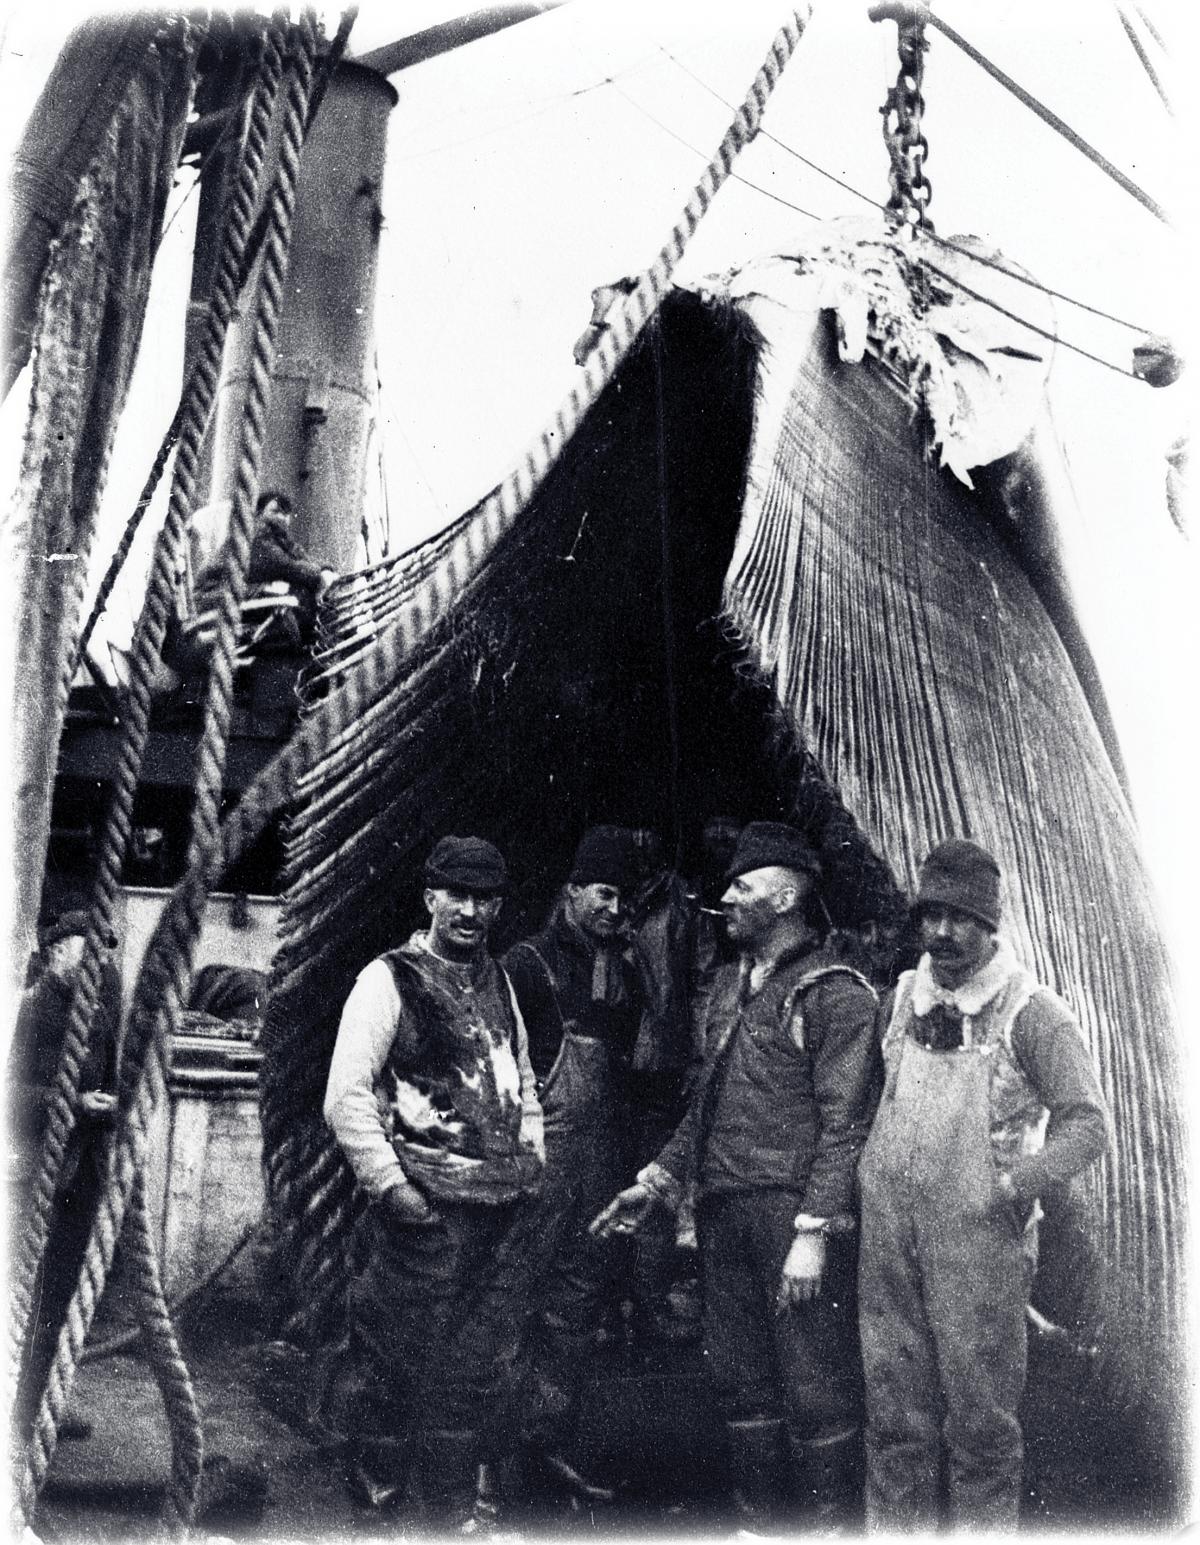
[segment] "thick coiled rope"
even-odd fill
[[[150,1218],[142,1173],[137,1174],[130,1210],[130,1227],[125,1228],[123,1262],[136,1300],[143,1345],[157,1382],[167,1417],[172,1449],[172,1466],[162,1518],[171,1534],[185,1532],[194,1520],[204,1452],[203,1427],[192,1381],[181,1350],[163,1290],[153,1227]]]
[[[72,1299],[35,1424],[30,1455],[21,1481],[18,1505],[24,1521],[30,1516],[53,1455],[58,1425],[84,1341],[109,1270],[128,1204],[144,1161],[149,1117],[163,1092],[166,1039],[180,1012],[219,845],[218,820],[231,709],[236,628],[245,589],[266,413],[306,115],[312,91],[317,28],[310,12],[288,31],[289,76],[268,233],[263,254],[254,331],[250,387],[240,436],[230,532],[225,552],[217,635],[212,655],[204,727],[197,759],[198,789],[187,870],[201,882],[188,890],[188,906],[167,913],[151,940],[137,986],[120,1071],[117,1130],[110,1140],[109,1184],[98,1211],[77,1289]],[[172,1505],[185,1525],[193,1518],[201,1473],[198,1465],[173,1491]],[[185,461],[182,442],[176,477]]]
[[[179,437],[186,405],[191,399],[194,388],[190,371],[178,407],[163,437],[142,490],[102,579],[71,661],[67,682],[68,688],[82,661],[86,648],[114,590],[172,451]],[[336,36],[322,64],[309,109],[307,127],[311,128],[335,69],[342,59],[358,8],[352,5],[343,13]],[[240,292],[249,276],[257,248],[251,240],[244,245],[236,290]],[[200,441],[207,432],[207,423]]]
[[[617,306],[583,366],[582,379],[512,473],[485,502],[475,517],[461,524],[448,553],[391,627],[361,656],[342,686],[317,704],[293,746],[263,777],[279,778],[288,762],[288,791],[327,746],[335,742],[386,694],[390,699],[405,690],[399,676],[414,647],[454,605],[469,596],[482,567],[530,501],[656,311],[690,239],[743,148],[755,137],[766,103],[802,35],[808,14],[807,7],[780,30],[742,105],[652,265]],[[261,1084],[264,1137],[272,1201],[283,1220],[302,1219],[308,1237],[301,1245],[304,1288],[311,1310],[306,1323],[317,1324],[345,1289],[345,1270],[335,1246],[347,1220],[348,1185],[331,1183],[323,1153],[332,1140],[319,1120],[303,1127],[303,1137],[271,1153],[272,1139],[293,1123],[304,1093],[285,1069],[276,1077],[273,1058]],[[317,1051],[310,1039],[289,1050],[290,1067],[301,1070]],[[236,818],[248,821],[264,783],[244,796]]]
[[[221,268],[193,377],[194,392],[185,410],[168,512],[156,549],[131,658],[131,678],[110,806],[101,841],[84,950],[77,973],[47,1124],[40,1165],[11,1283],[10,1349],[14,1359],[19,1358],[28,1327],[33,1287],[46,1243],[58,1180],[74,1124],[79,1077],[87,1056],[89,1032],[99,994],[103,941],[109,934],[149,725],[151,683],[161,651],[168,609],[173,602],[177,556],[191,507],[199,456],[217,386],[226,331],[236,298],[236,282],[261,178],[272,108],[278,88],[280,61],[278,41],[268,41],[253,101],[245,154],[225,231]]]

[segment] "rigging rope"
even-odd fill
[[[45,1247],[58,1178],[74,1122],[74,1106],[98,995],[103,940],[110,934],[117,889],[148,730],[151,679],[160,654],[168,605],[173,599],[176,556],[191,504],[199,453],[216,389],[225,334],[235,298],[233,286],[261,177],[272,106],[278,87],[280,64],[277,48],[267,50],[256,89],[246,153],[225,235],[221,271],[193,376],[193,388],[184,417],[167,518],[159,537],[131,658],[131,679],[111,801],[102,836],[84,952],[77,971],[34,1196],[34,1209],[27,1219],[12,1283],[11,1349],[18,1358],[28,1323],[34,1280]]]
[[[901,28],[916,21],[934,26],[970,58],[1044,122],[1053,128],[1091,162],[1164,223],[1170,223],[1166,211],[1125,174],[1081,137],[1060,118],[991,62],[937,15],[917,0],[886,0],[871,7],[868,14],[872,20],[896,20]]]
[[[731,175],[735,158],[756,133],[765,105],[803,33],[809,12],[797,10],[776,36],[739,109],[651,267],[639,277],[631,293],[615,306],[582,368],[584,377],[509,477],[455,531],[443,557],[399,615],[362,655],[352,655],[345,664],[357,667],[329,695],[319,700],[291,743],[244,794],[226,829],[226,861],[268,816],[273,801],[294,798],[296,786],[334,744],[369,711],[372,715],[407,690],[399,672],[416,644],[466,594],[499,541],[507,534],[658,308],[677,264],[717,191]],[[313,1134],[311,1142],[288,1142],[269,1173],[273,1197],[289,1217],[305,1215],[310,1229],[319,1230],[317,1263],[307,1251],[302,1277],[315,1320],[341,1291],[342,1277],[327,1265],[341,1229],[341,1189],[329,1173],[329,1133]],[[269,1127],[280,1129],[287,1087],[275,1088],[268,1079],[263,1088],[264,1141],[269,1145]],[[330,588],[354,584],[350,575]]]
[[[231,705],[236,626],[246,575],[271,372],[306,115],[312,93],[316,30],[311,11],[287,31],[288,83],[282,135],[270,203],[271,217],[260,274],[249,399],[241,430],[233,511],[198,765],[198,788],[189,861],[192,871],[206,876],[215,846]],[[135,1190],[144,1160],[149,1116],[162,1092],[166,1038],[180,1009],[208,888],[203,886],[185,915],[153,936],[138,981],[120,1067],[119,1132],[109,1140],[109,1184],[94,1222],[85,1261],[36,1419],[31,1449],[21,1481],[18,1508],[25,1521],[31,1514],[52,1457],[59,1421],[131,1198],[137,1215]],[[176,1425],[175,1467],[169,1500],[169,1510],[183,1527],[193,1519],[200,1483],[200,1450],[192,1439],[199,1421]],[[158,1366],[172,1355],[173,1333],[163,1334],[165,1310],[155,1268],[146,1276],[146,1251],[142,1249],[143,1287],[163,1312],[144,1325]],[[280,63],[272,35],[264,65],[264,89],[255,106],[268,106],[276,93]],[[181,444],[173,496],[194,480],[195,446]],[[191,1388],[160,1373],[169,1414],[176,1417]],[[241,189],[260,176],[266,134],[255,135],[257,162],[238,183]],[[180,520],[160,551],[170,557],[183,530]],[[164,605],[147,631],[161,642]],[[243,242],[253,204],[244,203],[239,235]],[[239,264],[222,264],[222,280],[230,284]],[[165,585],[159,583],[158,600],[165,600]],[[216,329],[223,333],[229,308]]]
[[[951,238],[943,237],[927,226],[923,234],[941,247],[960,254],[975,263],[998,271],[1028,287],[1141,335],[1152,333],[1153,329],[1142,323],[1134,323],[1049,286],[1025,272],[1012,269],[995,259],[958,244]],[[812,170],[881,213],[887,207],[804,155],[787,142],[764,128],[759,130],[763,137]],[[674,64],[723,105],[731,107],[726,98],[668,49],[659,44],[660,51]],[[784,203],[789,202],[739,175],[738,180],[757,191]],[[822,218],[794,204],[787,205],[812,219]],[[659,123],[666,132],[673,133],[667,126]]]
[[[164,470],[171,451],[178,439],[184,408],[193,391],[194,366],[184,385],[176,412],[164,435],[140,496],[109,564],[96,596],[69,669],[68,687],[76,674],[94,630],[105,609]],[[333,74],[343,58],[358,7],[354,4],[344,12],[332,44],[322,60],[306,120],[306,136],[312,126]],[[240,293],[250,276],[258,248],[251,240],[242,253],[236,290]],[[230,132],[227,127],[205,159],[205,166]],[[207,433],[207,420],[201,441]]]

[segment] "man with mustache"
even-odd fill
[[[504,859],[490,841],[449,835],[438,841],[425,865],[424,899],[431,925],[363,968],[345,1005],[330,1066],[323,1113],[370,1201],[364,1221],[366,1260],[349,1293],[352,1336],[364,1383],[359,1464],[365,1471],[369,1456],[415,1450],[415,1488],[427,1529],[468,1531],[490,1517],[490,1503],[478,1492],[479,1472],[497,1415],[504,1370],[518,1355],[524,1298],[531,1197],[539,1185],[544,1157],[542,1122],[524,1025],[509,978],[486,948],[508,883]],[[372,1501],[404,1491],[403,1463],[389,1476],[363,1475]]]
[[[657,1203],[677,1208],[686,1180],[695,1177],[706,1355],[726,1426],[734,1506],[746,1525],[771,1530],[785,1526],[794,1507],[820,1528],[847,1523],[855,1484],[862,1397],[854,1328],[853,1176],[879,1090],[874,991],[860,975],[825,952],[812,921],[821,860],[800,831],[780,822],[752,822],[742,830],[728,868],[722,906],[739,958],[717,974],[708,1005],[705,1059],[683,1120],[655,1161],[592,1222],[595,1234],[635,1234]]]
[[[952,839],[934,848],[921,869],[915,908],[924,953],[915,971],[905,972],[881,1009],[886,1086],[859,1170],[862,1224],[859,1302],[867,1407],[867,1525],[873,1531],[933,1530],[939,1521],[944,1460],[952,1527],[1011,1531],[1017,1526],[1024,1444],[1017,1414],[1026,1370],[1026,1314],[1036,1257],[1039,1194],[1070,1179],[1103,1155],[1110,1117],[1079,1028],[1065,1002],[1036,982],[998,933],[1000,874],[994,857],[972,842]]]

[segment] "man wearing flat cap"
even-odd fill
[[[476,837],[448,836],[435,845],[424,871],[429,928],[364,967],[344,1007],[331,1062],[323,1113],[370,1200],[366,1220],[367,1259],[351,1290],[351,1319],[356,1348],[377,1392],[374,1421],[416,1449],[416,1484],[427,1528],[455,1528],[472,1522],[482,1445],[497,1404],[501,1369],[517,1354],[529,1199],[539,1184],[543,1161],[542,1121],[522,1018],[508,977],[486,948],[508,882],[504,859],[492,844]]]
[[[527,1482],[532,1491],[568,1491],[591,1503],[612,1499],[607,1488],[584,1475],[572,1446],[594,1336],[616,1287],[623,1262],[589,1235],[588,1224],[598,1209],[633,1172],[624,1162],[630,1143],[629,1073],[645,1000],[636,967],[621,926],[623,911],[638,880],[638,854],[632,830],[606,824],[587,829],[577,845],[568,878],[543,929],[512,947],[504,958],[529,1030],[532,1061],[545,1114],[546,1170],[538,1208],[537,1240],[541,1263],[529,1346],[523,1440]]]
[[[818,857],[800,831],[781,823],[755,821],[741,830],[721,903],[739,959],[718,971],[706,1013],[705,1060],[686,1114],[664,1149],[592,1224],[597,1234],[636,1232],[656,1204],[677,1207],[686,1181],[694,1177],[707,1358],[727,1428],[733,1499],[739,1515],[753,1527],[780,1528],[794,1520],[832,1528],[848,1520],[859,1448],[862,1398],[853,1317],[852,1191],[855,1166],[869,1127],[879,1083],[874,991],[860,975],[822,949],[810,917],[820,870]]]
[[[1036,1257],[1039,1194],[1085,1169],[1103,1154],[1108,1140],[1109,1114],[1079,1028],[1065,1002],[1037,983],[999,934],[1001,873],[993,856],[971,841],[955,839],[936,846],[921,868],[915,908],[923,954],[915,970],[904,973],[881,1009],[886,1086],[860,1168],[861,1206],[860,1322],[867,1396],[867,1525],[874,1531],[934,1530],[939,1521],[943,1469],[951,1527],[1006,1532],[1017,1528],[1024,1453],[1018,1411],[1026,1370],[1026,1314]]]

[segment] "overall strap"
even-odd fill
[[[523,949],[529,952],[538,962],[545,976],[560,1028],[560,1036],[565,1039],[566,1033],[566,1024],[563,1016],[559,994],[559,985],[558,980],[549,963],[539,948],[531,940],[521,940],[512,949]]]
[[[821,982],[837,976],[846,976],[869,992],[874,1001],[878,1001],[878,996],[873,986],[859,971],[845,963],[829,963],[810,969],[787,991],[782,1006],[782,1018],[788,1023],[793,1042],[801,1052],[809,1050],[805,1028],[803,1012],[798,1006],[801,998],[812,988]]]

